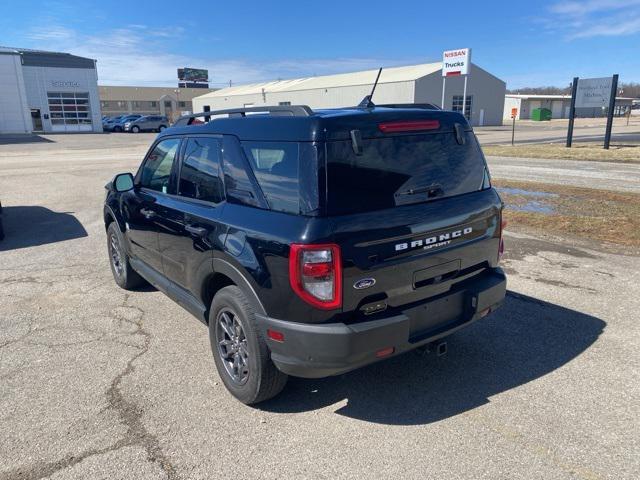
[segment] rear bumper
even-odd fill
[[[258,315],[260,326],[271,350],[272,360],[281,371],[294,376],[316,378],[337,375],[379,361],[375,353],[393,346],[393,354],[385,357],[394,356],[442,338],[486,315],[500,306],[506,294],[506,276],[500,268],[486,271],[459,284],[451,291],[391,316],[370,321],[351,324],[338,323],[324,324],[309,324],[285,321]],[[284,342],[277,342],[269,339],[266,333],[269,328],[284,333]]]

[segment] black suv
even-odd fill
[[[486,163],[473,131],[462,114],[431,109],[390,106],[312,111],[303,105],[210,112],[184,117],[156,138],[136,175],[119,174],[108,184],[104,212],[111,266],[117,284],[128,290],[148,281],[207,324],[216,367],[228,390],[243,403],[257,403],[280,393],[289,375],[313,378],[335,375],[433,343],[495,310],[505,298],[506,278],[498,264],[502,251],[502,203],[491,183]]]

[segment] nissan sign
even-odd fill
[[[443,53],[442,72],[443,77],[451,76],[466,75],[469,73],[469,68],[471,60],[471,48],[464,48],[466,49],[461,49],[446,51]]]

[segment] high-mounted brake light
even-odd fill
[[[306,302],[315,307],[326,310],[339,308],[342,304],[342,273],[340,249],[336,244],[309,245],[301,244],[292,244],[290,248],[289,265],[289,276],[290,284],[295,293]]]
[[[378,125],[380,131],[384,133],[391,133],[415,131],[419,131],[439,129],[440,128],[440,124],[439,120],[417,120],[415,121],[399,121],[382,123]]]

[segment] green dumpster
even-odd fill
[[[535,108],[537,109],[533,109],[531,115],[531,119],[535,121],[546,121],[551,120],[552,116],[552,114],[551,110],[544,108]]]

